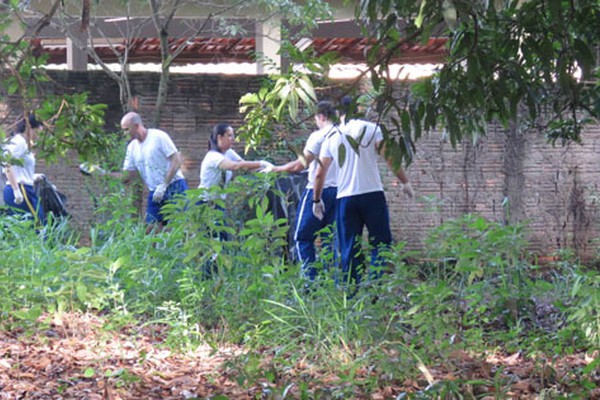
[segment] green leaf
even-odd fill
[[[7,91],[9,95],[12,95],[16,93],[18,89],[18,84],[15,80],[8,85]]]
[[[314,103],[312,99],[309,94],[302,90],[298,90],[297,93],[299,97],[308,108],[312,108],[313,103]]]
[[[95,370],[93,368],[89,367],[85,369],[84,374],[83,374],[85,378],[92,378],[95,374]]]
[[[287,103],[282,101],[277,107],[273,116],[276,121],[281,121],[283,117],[283,112],[285,108],[286,104]]]
[[[402,129],[404,133],[410,135],[411,129],[410,115],[408,111],[404,110],[401,115]]]
[[[417,28],[421,28],[422,25],[424,20],[424,12],[427,2],[426,0],[422,0],[421,3],[419,11],[419,13],[416,18],[415,21],[415,25]]]
[[[353,150],[357,155],[359,154],[360,140],[361,140],[363,135],[364,135],[364,130],[361,134],[361,136],[358,141],[356,140],[352,137],[348,135],[345,136],[345,137]]]
[[[253,93],[247,93],[240,98],[239,103],[242,104],[251,105],[260,103],[259,102],[259,98],[257,94]]]
[[[309,96],[311,100],[316,101],[317,99],[316,93],[315,93],[313,85],[308,76],[304,75],[304,76],[299,77],[298,82],[303,91]],[[309,104],[308,100],[306,103]]]
[[[87,302],[88,297],[88,293],[86,285],[82,283],[78,283],[76,287],[77,298],[83,303]]]
[[[293,120],[291,121],[297,121],[298,117],[299,107],[298,97],[296,93],[292,93],[289,97],[288,109],[290,118]]]
[[[281,86],[277,91],[277,87],[274,92],[277,93],[279,97],[282,101],[287,101],[291,94],[293,95],[292,92],[292,87],[288,82],[281,80]]]
[[[339,147],[338,148],[338,163],[340,168],[342,167],[345,161],[346,157],[346,148],[343,143],[340,143]]]
[[[382,83],[382,79],[378,76],[380,75],[374,71],[371,71],[371,82],[373,86],[374,90],[378,91],[380,88]]]

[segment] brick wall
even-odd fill
[[[424,136],[417,146],[416,158],[408,171],[418,200],[408,200],[402,193],[396,179],[382,161],[381,168],[391,213],[392,227],[396,239],[406,241],[410,249],[420,249],[429,230],[443,222],[469,212],[474,212],[496,221],[529,221],[528,237],[533,252],[546,255],[567,247],[575,249],[584,260],[596,259],[599,218],[596,196],[600,179],[600,167],[596,161],[600,143],[600,126],[590,127],[583,135],[583,144],[564,147],[548,145],[540,133],[491,126],[489,135],[474,143],[466,142],[453,149],[441,133],[435,132]],[[237,126],[242,119],[237,110],[240,96],[259,87],[259,78],[248,76],[172,75],[169,90],[169,98],[160,127],[169,133],[185,158],[184,172],[191,187],[197,187],[200,162],[206,151],[206,145],[211,128],[217,121],[228,121]],[[72,92],[89,91],[91,101],[109,104],[106,129],[115,129],[123,113],[118,100],[118,86],[102,72],[52,72],[57,82],[51,90]],[[45,172],[68,197],[69,207],[77,223],[85,227],[91,218],[92,205],[88,193],[97,190],[96,182],[83,178],[77,169],[77,160],[46,166],[40,161],[38,172]],[[158,85],[158,75],[150,73],[133,73],[131,78],[133,93],[138,97],[141,116],[149,122]]]
[[[468,212],[480,214],[491,220],[502,222],[528,221],[528,237],[532,252],[545,256],[565,248],[575,249],[582,258],[589,261],[597,258],[598,244],[595,240],[600,224],[597,200],[600,167],[596,161],[600,144],[600,126],[590,127],[583,133],[583,144],[564,147],[548,145],[539,132],[517,132],[492,126],[487,137],[479,139],[475,144],[466,142],[453,149],[440,133],[431,133],[417,144],[417,158],[409,170],[412,183],[419,196],[430,196],[434,201],[407,201],[398,191],[390,173],[385,171],[387,188],[392,188],[388,195],[393,213],[393,228],[399,238],[407,241],[413,248],[420,248],[427,230],[447,220]]]

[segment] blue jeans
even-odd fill
[[[20,189],[24,199],[21,204],[16,204],[14,200],[14,193],[12,187],[7,184],[4,188],[3,195],[5,204],[9,207],[9,214],[14,215],[18,213],[24,213],[29,214],[33,217],[37,224],[45,225],[46,220],[44,211],[32,185],[19,184]]]
[[[340,280],[342,284],[357,284],[361,282],[364,271],[364,260],[361,249],[361,241],[363,229],[366,225],[368,231],[369,241],[371,248],[370,277],[374,279],[378,278],[383,274],[384,261],[380,254],[380,249],[389,248],[392,242],[392,236],[390,226],[389,213],[383,190],[359,195],[340,198],[337,203],[337,226],[339,235],[342,270]]]
[[[161,223],[166,224],[161,209],[163,206],[173,200],[175,196],[182,194],[189,188],[185,179],[180,179],[171,183],[167,188],[162,201],[158,202],[154,202],[152,198],[155,191],[150,191],[148,195],[147,202],[146,223]]]
[[[294,234],[295,248],[298,259],[302,264],[302,272],[305,277],[312,281],[316,278],[317,271],[314,265],[316,258],[315,240],[320,237],[325,250],[330,252],[332,260],[336,260],[337,249],[335,243],[335,237],[334,226],[336,211],[336,203],[337,187],[330,187],[323,190],[321,198],[324,204],[325,210],[324,217],[321,221],[315,217],[312,211],[313,189],[305,189],[298,205],[297,214],[297,220]],[[329,227],[329,232],[322,230]]]

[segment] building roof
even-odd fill
[[[231,62],[254,62],[252,57],[256,48],[256,42],[254,38],[247,37],[239,38],[229,38],[207,37],[190,40],[178,39],[171,41],[171,51],[177,49],[185,41],[184,47],[172,65],[203,64],[209,64]],[[305,40],[304,45],[312,48],[317,55],[321,55],[332,52],[337,54],[341,63],[357,63],[366,61],[366,53],[373,43],[365,38],[337,37],[318,37]],[[391,63],[409,64],[442,63],[447,53],[445,47],[447,38],[431,38],[426,44],[408,43],[401,45],[396,55],[391,58]],[[161,63],[159,38],[136,38],[131,43],[128,56],[130,63]],[[38,39],[36,43],[40,52],[49,55],[49,64],[61,64],[66,62],[66,45],[64,40],[54,39],[50,40]],[[107,63],[118,62],[118,56],[125,53],[125,40],[116,40],[110,45],[104,44],[96,46],[96,51],[102,60]],[[95,63],[91,58],[87,62]]]

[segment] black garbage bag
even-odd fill
[[[296,174],[290,174],[277,178],[274,187],[284,196],[275,196],[273,192],[269,193],[269,198],[271,202],[271,210],[276,218],[288,218],[292,224],[295,220],[296,208],[305,189],[308,179],[306,170]]]
[[[55,186],[45,177],[36,181],[34,185],[35,192],[46,215],[51,214],[56,218],[70,216],[66,208],[66,203],[67,199],[65,195],[57,190]]]
[[[300,173],[285,175],[276,179],[274,186],[275,191],[272,190],[267,193],[270,205],[270,210],[273,214],[275,218],[287,218],[289,226],[287,240],[288,244],[287,252],[288,257],[291,261],[295,261],[294,242],[294,227],[296,226],[297,214],[297,208],[300,201],[308,180],[308,175],[306,171]]]

